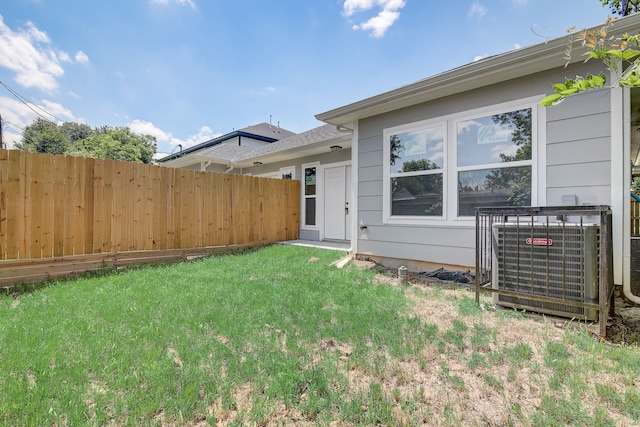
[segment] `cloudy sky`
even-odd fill
[[[288,0],[8,0],[0,8],[0,114],[3,118],[5,139],[19,142],[21,130],[39,115],[55,121],[74,121],[96,126],[130,126],[135,132],[155,135],[160,152],[168,153],[178,144],[189,146],[249,125],[270,121],[296,133],[319,125],[314,115],[485,57],[564,35],[569,26],[587,27],[603,23],[609,12],[596,0]]]

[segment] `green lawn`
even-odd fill
[[[345,254],[322,249],[274,245],[265,248],[170,265],[148,267],[59,283],[18,297],[0,296],[0,425],[262,425],[271,424],[316,425],[487,425],[498,412],[506,425],[592,425],[614,425],[640,421],[640,397],[637,380],[640,367],[638,347],[612,347],[591,338],[583,328],[557,329],[542,320],[492,310],[485,300],[480,310],[467,290],[420,286],[399,287],[379,283],[374,271],[348,266],[341,270],[329,265]],[[528,403],[509,391],[524,370],[529,370],[535,399]],[[518,344],[504,335],[521,325],[533,328],[532,342]],[[494,408],[468,414],[475,399],[493,402]],[[430,395],[439,386],[438,396]]]

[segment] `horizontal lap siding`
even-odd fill
[[[577,205],[590,204],[611,205],[611,149],[610,126],[611,120],[609,91],[600,90],[575,96],[557,106],[547,110],[547,132],[546,197],[547,205],[561,205],[563,195],[575,195]]]
[[[358,223],[368,225],[365,231],[357,230],[358,254],[468,266],[475,266],[475,231],[473,222],[461,221],[461,225],[405,225],[383,224],[383,181],[383,130],[387,128],[440,117],[507,102],[550,93],[554,82],[564,81],[565,76],[599,72],[591,62],[553,70],[429,102],[361,120],[358,126],[359,141],[358,150]],[[556,107],[545,110],[547,118],[546,131],[547,140],[540,143],[546,144],[547,164],[538,168],[539,173],[546,174],[547,187],[538,191],[547,196],[547,204],[560,204],[562,194],[578,194],[580,199],[596,204],[609,204],[610,182],[610,131],[609,96],[604,90],[585,94],[583,98],[570,99]]]

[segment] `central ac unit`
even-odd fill
[[[519,296],[493,293],[494,304],[565,317],[595,320],[598,316],[598,309],[570,306],[565,301],[576,301],[590,303],[598,303],[599,263],[599,224],[548,223],[507,223],[493,224],[492,231],[492,288],[517,292]],[[533,296],[542,296],[558,299],[558,303],[536,300]]]

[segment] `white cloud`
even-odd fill
[[[49,47],[50,41],[46,33],[39,30],[29,21],[25,29],[15,32],[5,25],[0,15],[0,67],[8,68],[15,73],[15,81],[23,87],[34,87],[42,90],[49,91],[56,89],[58,85],[56,78],[61,76],[64,72],[54,51]]]
[[[474,2],[469,11],[468,14],[469,17],[472,18],[477,16],[479,20],[480,19],[486,14],[487,10],[487,8],[483,6],[478,2]]]
[[[45,100],[41,101],[43,108],[54,116],[60,119],[67,121],[75,121],[75,117],[71,111],[62,105],[56,102]]]
[[[516,43],[514,45],[515,50],[516,49],[520,49],[522,46],[520,44]]]
[[[395,22],[400,16],[399,10],[405,6],[405,0],[345,0],[343,4],[343,16],[350,17],[359,12],[365,12],[377,7],[381,8],[378,14],[363,22],[352,26],[353,30],[358,30],[370,31],[372,37],[379,38],[383,37],[386,32]]]
[[[151,122],[135,119],[127,125],[133,132],[140,134],[147,134],[156,137],[158,142],[168,142],[172,136],[170,133],[167,133],[158,128]]]
[[[134,132],[140,134],[146,134],[154,136],[159,144],[162,143],[169,144],[172,148],[180,145],[184,148],[190,147],[217,137],[223,135],[220,133],[216,133],[206,126],[201,127],[199,131],[195,134],[190,136],[186,139],[175,138],[171,132],[166,132],[155,126],[152,122],[137,119],[130,122],[127,126]]]
[[[484,55],[478,55],[473,58],[473,62],[476,62],[481,60],[487,57],[488,55],[486,54]]]
[[[58,58],[61,60],[59,61],[68,62],[72,62],[70,55],[67,52],[63,51],[59,51],[61,52],[58,52]]]
[[[174,2],[182,6],[189,6],[192,10],[196,10],[196,6],[193,0],[150,0],[151,4],[167,5],[168,4],[172,2]]]
[[[79,63],[85,64],[89,62],[89,58],[88,55],[81,50],[77,52],[75,56],[75,60]]]

